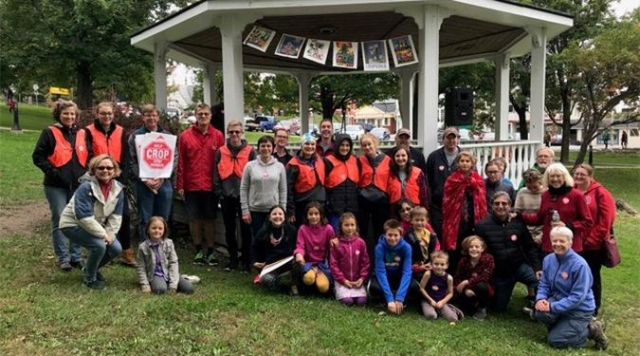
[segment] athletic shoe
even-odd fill
[[[64,272],[69,272],[73,270],[73,266],[67,261],[62,261],[61,263],[60,261],[59,268]]]
[[[236,261],[230,261],[225,265],[224,270],[225,271],[230,272],[238,269],[238,262]]]
[[[75,261],[71,261],[69,264],[74,268],[82,270],[84,268],[84,264],[82,260],[79,260]]]
[[[595,341],[595,348],[599,350],[606,350],[608,346],[608,339],[604,333],[603,327],[602,323],[598,320],[591,320],[588,326],[589,332],[589,338]]]
[[[243,263],[241,267],[240,268],[241,273],[251,273],[252,269],[250,264]]]
[[[96,279],[97,280],[95,280],[91,282],[87,282],[85,281],[84,283],[88,288],[98,290],[104,290],[105,288],[104,284]]]
[[[473,319],[477,320],[482,321],[485,319],[487,315],[486,308],[480,308],[474,313],[473,318]]]
[[[202,251],[198,251],[194,258],[193,264],[203,265],[207,263],[207,262]]]
[[[105,276],[104,278],[104,275],[100,274],[102,273],[98,271],[97,273],[96,271],[96,276],[95,276],[97,281],[102,282],[106,282],[107,280]],[[83,266],[81,270],[84,274],[85,271],[85,269]]]
[[[528,315],[530,319],[535,321],[534,313],[534,309],[533,308],[525,307],[522,310],[524,314]]]
[[[208,257],[207,259],[207,263],[211,266],[217,266],[219,265],[219,261],[216,256],[215,252],[212,252]]]
[[[196,284],[200,282],[201,280],[198,276],[194,275],[182,275],[182,277],[186,279],[192,283],[192,284]]]

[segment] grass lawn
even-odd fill
[[[19,104],[19,121],[20,125],[23,130],[35,130],[40,131],[45,127],[55,122],[52,116],[51,109],[47,107],[24,104]],[[0,105],[0,126],[5,127],[13,127],[13,114],[9,112],[9,111],[5,105]]]
[[[10,236],[0,232],[0,311],[0,354],[9,355],[129,355],[161,354],[166,355],[274,355],[287,354],[332,355],[427,354],[536,355],[541,354],[574,355],[631,355],[640,353],[640,343],[635,330],[640,330],[639,289],[640,274],[639,263],[640,240],[636,237],[639,218],[620,213],[616,223],[616,230],[623,256],[623,263],[615,269],[603,269],[603,315],[611,345],[605,354],[589,350],[554,351],[544,344],[545,330],[542,325],[527,320],[519,311],[524,304],[525,289],[518,285],[507,314],[500,316],[491,315],[482,323],[469,318],[455,325],[439,320],[427,322],[413,305],[400,317],[380,315],[381,307],[345,308],[330,298],[293,298],[268,292],[252,286],[250,275],[223,272],[221,268],[210,268],[190,265],[191,251],[180,251],[182,273],[199,275],[202,279],[193,296],[174,295],[160,296],[145,295],[139,292],[135,271],[115,264],[105,268],[108,289],[100,292],[91,291],[82,285],[79,270],[66,274],[58,271],[49,240],[47,216],[32,216],[37,224],[32,230]],[[32,167],[30,155],[38,135],[34,133],[14,134],[0,131],[0,215],[6,216],[23,205],[44,199],[40,185],[42,177],[40,171]],[[596,176],[618,197],[623,197],[636,208],[640,208],[640,168],[600,169]]]

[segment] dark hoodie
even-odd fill
[[[226,197],[239,198],[241,177],[237,177],[233,175],[224,180],[221,179],[219,174],[218,169],[214,169],[214,192],[217,197]],[[236,157],[240,150],[247,146],[247,141],[242,138],[240,146],[234,147],[229,143],[229,139],[226,139],[226,144],[232,156]],[[215,157],[214,166],[217,167],[221,159],[221,151],[218,150]],[[252,148],[248,158],[248,162],[254,160],[256,156],[255,152]]]
[[[407,294],[412,277],[411,263],[412,261],[412,248],[404,239],[400,238],[399,242],[394,246],[389,246],[384,235],[382,235],[375,249],[375,260],[374,271],[387,303],[398,301],[404,302]],[[394,297],[389,280],[400,281],[399,286]]]
[[[344,182],[330,189],[326,188],[327,196],[327,214],[338,216],[346,212],[351,212],[357,215],[358,209],[358,181],[354,182],[347,178]],[[358,172],[356,176],[360,177],[361,166],[360,162],[352,155],[353,149],[353,142],[348,134],[340,134],[335,137],[333,157],[340,161],[345,162],[351,159],[356,164]],[[324,158],[326,177],[328,177],[334,167],[329,158]],[[346,140],[351,148],[346,155],[341,155],[339,151],[339,146]]]
[[[271,222],[267,220],[264,226],[259,230],[254,239],[251,249],[252,264],[257,262],[269,264],[293,255],[296,239],[296,228],[285,222],[281,227],[277,228],[273,226]]]

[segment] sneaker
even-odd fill
[[[591,320],[588,326],[589,334],[588,338],[595,341],[595,348],[598,350],[605,350],[608,346],[608,340],[604,332],[602,323],[598,320]]]
[[[210,254],[207,259],[207,263],[211,266],[217,266],[219,265],[219,261],[216,256],[215,252],[214,252]]]
[[[98,290],[104,290],[105,288],[103,282],[99,281],[97,279],[91,282],[87,282],[85,281],[84,283],[88,288]]]
[[[202,251],[198,251],[194,258],[193,264],[203,265],[207,262]]]
[[[534,309],[529,307],[524,307],[522,310],[522,312],[528,316],[529,316],[530,319],[535,321],[534,313]]]
[[[241,273],[251,273],[252,269],[250,264],[246,264],[244,262],[240,268]]]
[[[295,297],[299,297],[300,295],[297,286],[293,285],[292,284],[290,291],[290,296]]]
[[[224,271],[230,272],[238,269],[238,262],[235,261],[231,261],[227,263],[224,268]]]
[[[61,263],[60,261],[59,268],[64,272],[69,272],[73,270],[73,266],[67,261],[62,261]]]
[[[473,319],[477,320],[482,321],[485,319],[487,315],[486,308],[480,308],[474,313],[473,318]]]
[[[200,277],[199,277],[195,275],[182,275],[182,277],[189,281],[193,284],[196,284],[200,282],[201,281]]]
[[[73,268],[82,270],[84,267],[84,262],[82,260],[78,260],[76,261],[72,261],[69,263]]]
[[[107,280],[107,278],[98,271],[97,273],[96,271],[96,280],[100,282],[106,282]]]

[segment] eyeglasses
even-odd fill
[[[233,134],[237,135],[241,134],[241,131],[233,130],[231,130],[226,132],[230,135],[235,135]]]
[[[100,112],[99,115],[106,116],[112,116],[115,114],[112,112]]]
[[[585,176],[585,177],[589,175],[588,174],[582,173],[574,173],[574,176],[578,177]]]
[[[200,112],[200,113],[195,114],[198,116],[209,116],[212,114],[204,112]]]
[[[288,139],[288,136],[278,135],[277,134],[276,138]]]
[[[104,171],[107,170],[105,171],[110,171],[114,170],[114,167],[112,166],[100,166],[96,167],[96,170]]]
[[[510,204],[507,202],[493,202],[493,205],[496,206],[507,206]]]

